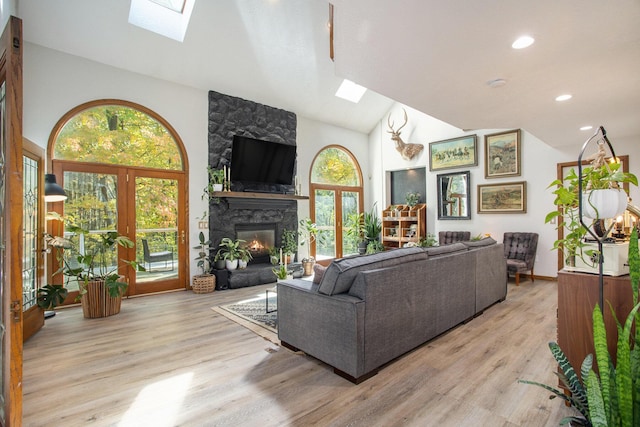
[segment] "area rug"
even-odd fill
[[[247,299],[230,304],[212,307],[212,310],[241,325],[247,328],[253,332],[273,342],[277,342],[277,311],[266,313],[266,295]],[[277,295],[274,293],[269,293],[268,306],[270,311],[277,309]]]

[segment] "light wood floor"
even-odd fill
[[[63,309],[24,346],[24,426],[326,426],[557,426],[562,417],[573,412],[540,388],[515,382],[521,377],[556,385],[555,366],[546,342],[556,339],[556,282],[524,280],[518,288],[510,282],[507,300],[486,310],[484,314],[406,355],[381,370],[379,374],[357,386],[332,373],[328,366],[303,354],[297,354],[264,339],[211,310],[212,306],[233,302],[250,295],[261,294],[271,285],[197,295],[189,291],[124,300],[121,314],[105,319],[83,320],[81,308]]]

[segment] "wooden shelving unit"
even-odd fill
[[[417,242],[426,237],[426,204],[418,204],[412,207],[405,205],[393,205],[388,207],[382,212],[382,242],[385,247],[392,248],[402,247],[409,242]],[[392,211],[391,206],[397,208]]]

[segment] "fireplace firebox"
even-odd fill
[[[271,262],[269,253],[270,249],[276,246],[276,223],[249,223],[247,224],[235,224],[236,238],[246,241],[240,246],[247,248],[251,252],[253,259],[249,262],[254,264]]]

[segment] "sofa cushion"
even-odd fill
[[[318,289],[319,293],[327,295],[333,295],[348,292],[358,272],[368,270],[393,266],[402,263],[423,259],[427,259],[428,255],[421,247],[411,247],[391,250],[369,255],[349,257],[335,260],[329,265],[324,274]]]
[[[319,284],[323,277],[327,267],[320,264],[316,263],[313,268],[314,275],[312,280],[314,284]]]
[[[474,241],[470,241],[460,242],[470,248],[488,246],[492,245],[497,243],[493,238],[489,237],[482,238],[484,239]]]
[[[467,246],[459,242],[453,243],[440,246],[434,246],[425,248],[424,250],[430,257],[435,256],[453,253],[455,252],[464,251],[468,250]]]

